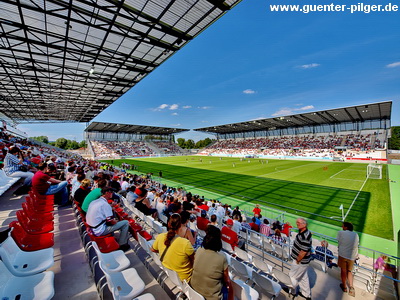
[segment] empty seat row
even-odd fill
[[[89,263],[91,267],[98,292],[102,299],[131,299],[154,300],[155,298],[150,294],[140,295],[146,286],[135,269],[130,267],[130,262],[122,250],[118,250],[119,246],[112,235],[102,236],[97,237],[91,231],[87,223],[83,221],[85,217],[77,205],[75,205],[78,226]],[[122,214],[120,210],[118,216],[126,218],[129,216]],[[118,207],[114,205],[113,209],[119,211]]]
[[[54,246],[54,234],[47,231],[54,230],[53,216],[45,215],[46,217],[41,219],[38,212],[34,209],[45,202],[54,200],[53,198],[45,196],[40,199],[34,194],[32,194],[33,199],[29,197],[32,201],[24,202],[23,209],[16,212],[18,221],[14,221],[9,224],[8,235],[0,245],[0,299],[51,299],[54,295],[54,273],[46,270],[54,265],[54,249],[50,247]]]
[[[252,264],[248,264],[242,260],[238,260],[239,256],[234,257],[229,254],[225,253],[230,267],[230,273],[232,278],[238,277],[244,280],[245,283],[252,281],[259,286],[259,288],[269,295],[276,297],[280,294],[281,289],[280,285],[275,278],[271,276],[272,267],[264,268],[270,273],[265,273],[263,270],[256,268]],[[238,249],[235,248],[237,252]]]
[[[20,179],[19,177],[9,177],[5,174],[4,170],[0,169],[0,196],[4,193]]]
[[[9,227],[13,229],[11,233],[13,238],[17,244],[19,248],[25,251],[35,251],[52,247],[54,246],[54,224],[53,219],[54,195],[40,195],[30,192],[26,198],[26,202],[22,203],[22,210],[16,211],[17,221],[10,222]]]

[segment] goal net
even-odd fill
[[[382,179],[382,165],[378,164],[369,164],[367,167],[367,177],[370,179]]]

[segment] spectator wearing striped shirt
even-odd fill
[[[271,234],[271,230],[268,219],[265,218],[263,222],[264,223],[260,225],[260,233],[266,236],[269,236]]]
[[[30,186],[34,175],[35,174],[26,170],[21,170],[21,166],[25,166],[28,170],[27,165],[24,164],[24,157],[21,150],[17,147],[14,146],[14,147],[9,150],[4,159],[4,167],[3,169],[6,175],[10,177],[21,177],[25,179],[24,181],[24,185],[26,186]]]
[[[311,259],[312,235],[308,229],[306,220],[302,218],[298,218],[296,222],[299,232],[296,236],[292,249],[291,257],[293,258],[291,269],[289,273],[294,289],[298,286],[300,287],[300,295],[307,299],[311,299],[311,289],[309,280],[307,272],[308,266]]]

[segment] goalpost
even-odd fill
[[[367,166],[367,178],[372,179],[382,179],[382,165],[380,164],[374,164],[372,163]]]

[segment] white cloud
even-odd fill
[[[201,123],[208,123],[208,121],[204,120],[202,120]]]
[[[273,114],[271,115],[275,117],[277,116],[288,115],[289,115],[293,113],[293,110],[289,108],[284,108],[278,111]]]
[[[255,121],[258,120],[266,119],[266,117],[258,117],[253,119],[249,120],[251,121]]]
[[[182,108],[184,109],[188,109],[193,107],[189,105],[184,106]]]
[[[159,106],[158,109],[161,110],[166,108],[170,105],[167,104],[163,104]]]
[[[163,104],[161,105],[156,108],[151,109],[151,110],[156,111],[160,111],[165,109],[174,110],[178,109],[179,107],[179,105],[177,104],[173,104],[171,105],[167,104]]]
[[[280,116],[295,114],[296,112],[309,110],[314,109],[314,106],[312,105],[308,105],[298,108],[289,108],[287,107],[283,108],[272,114],[273,117]]]
[[[298,109],[294,109],[296,112],[297,110],[302,111],[307,110],[314,109],[314,106],[312,105],[308,105],[303,107],[302,107]]]
[[[305,69],[315,68],[320,66],[321,65],[316,63],[313,63],[309,64],[301,65],[300,68]]]
[[[201,109],[208,109],[212,107],[209,106],[204,106],[200,107],[197,108]]]
[[[257,93],[253,90],[251,89],[247,89],[242,92],[245,94],[252,94]]]
[[[400,67],[400,62],[396,62],[392,63],[385,66],[389,68]]]
[[[177,123],[179,124],[172,124],[169,126],[176,127],[181,126],[181,124]]]
[[[170,115],[176,116],[179,114],[175,112]]]

